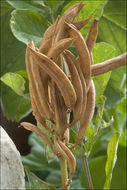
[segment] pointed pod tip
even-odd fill
[[[34,43],[33,40],[31,40],[27,47],[31,48],[35,50],[35,48],[36,48]]]

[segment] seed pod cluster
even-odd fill
[[[32,40],[26,48],[26,66],[29,79],[29,88],[33,113],[37,121],[38,121],[50,132],[54,135],[54,146],[57,148],[54,150],[51,140],[47,135],[35,126],[25,122],[20,124],[26,128],[38,134],[49,146],[54,153],[59,158],[59,154],[66,159],[69,167],[70,176],[67,185],[69,185],[72,179],[72,176],[75,171],[76,165],[76,161],[74,156],[71,151],[79,142],[81,142],[85,134],[87,128],[93,117],[95,105],[95,88],[92,79],[92,75],[103,72],[103,65],[97,66],[97,67],[93,65],[93,60],[92,51],[97,38],[98,28],[98,20],[96,19],[93,21],[88,34],[85,40],[79,30],[87,24],[93,17],[92,16],[85,20],[74,22],[74,20],[78,14],[85,5],[84,3],[80,3],[73,6],[66,11],[60,19],[58,17],[55,22],[45,31],[38,51]],[[79,120],[81,124],[77,136],[76,142],[72,146],[68,148],[69,136],[69,129]],[[74,45],[79,57],[76,57],[67,49],[73,42]],[[57,128],[53,129],[46,125],[46,120],[51,120]],[[71,112],[73,115],[73,122],[69,118]],[[68,72],[63,69],[67,67]],[[106,69],[106,65],[104,62],[104,66]]]

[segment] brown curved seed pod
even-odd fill
[[[76,167],[76,160],[74,156],[67,146],[61,141],[59,139],[58,142],[62,150],[65,152],[69,159],[68,163],[69,165],[69,170],[70,174],[69,178],[68,185],[71,183],[73,174],[74,174]]]
[[[54,141],[54,145],[55,145],[57,150],[67,161],[68,162],[70,175],[69,180],[67,185],[69,185],[70,181],[71,182],[73,174],[75,171],[76,166],[76,162],[75,158],[71,152],[65,145],[63,146],[61,146],[60,142],[57,138],[56,134],[55,133]]]
[[[54,149],[52,145],[52,142],[51,141],[45,133],[44,133],[38,128],[34,125],[30,123],[26,122],[22,122],[20,125],[24,127],[26,129],[30,131],[34,132],[42,138],[42,140],[44,140],[48,145],[55,155],[57,155],[57,153]]]
[[[30,62],[32,61],[31,58],[31,54],[27,46],[26,53],[26,67],[30,83],[30,87],[29,85],[30,91],[30,96],[32,93],[31,99],[32,99],[36,100],[33,102],[36,102],[36,105],[39,113],[42,119],[45,118],[45,112],[41,109],[39,100],[35,97],[37,96],[36,94],[37,90],[36,90],[34,82],[32,73],[31,69],[31,65]],[[35,49],[35,47],[33,43],[30,44],[33,49]],[[34,110],[34,107],[33,108]]]
[[[54,34],[54,33],[56,29],[57,23],[58,23],[59,15],[58,16],[56,20],[52,25],[48,27],[43,36],[42,40],[40,44],[40,49],[42,49],[44,44],[45,44],[46,41],[50,39],[52,41],[51,39]]]
[[[92,24],[90,28],[90,30],[87,36],[86,41],[87,46],[90,52],[92,52],[92,50],[95,44],[98,32],[98,21],[100,20],[96,19],[95,19]]]
[[[49,39],[43,43],[43,46],[40,46],[39,52],[45,54],[46,55],[51,47],[52,45],[52,41],[53,40]]]
[[[53,86],[54,84],[53,88],[54,87],[53,91],[54,95],[54,102],[56,122],[56,127],[57,135],[58,133],[60,137],[63,138],[65,132],[67,127],[67,119],[66,110],[66,106],[63,98],[58,88],[54,83]]]
[[[45,120],[46,116],[43,117],[45,118],[42,118],[39,112],[37,107],[36,102],[34,99],[32,93],[31,95],[31,103],[35,104],[34,105],[33,114],[38,122],[42,124],[40,125],[43,125],[47,131],[51,132],[53,134],[54,133],[54,129],[49,128],[46,124]],[[32,107],[33,107],[33,106],[32,105]],[[44,114],[44,113],[43,112],[43,114]]]
[[[28,47],[31,52],[32,56],[36,58],[36,60],[35,64],[39,65],[39,67],[43,69],[54,81],[57,85],[61,92],[64,99],[65,103],[67,107],[68,108],[72,108],[76,101],[76,96],[75,91],[71,83],[62,70],[51,60],[46,56],[45,55],[35,51],[29,45]]]
[[[76,103],[74,107],[74,117],[73,124],[70,125],[72,125],[80,119],[82,110],[83,98],[83,90],[82,85],[79,74],[76,67],[75,68],[75,64],[74,64],[72,59],[67,55],[66,50],[63,54],[64,57],[69,69],[71,76],[72,82],[74,86],[77,97],[77,99]]]
[[[93,17],[93,15],[91,16],[87,19],[75,22],[71,23],[79,30],[85,26],[85,25],[89,23],[89,22]]]
[[[92,76],[97,76],[101,74],[103,74],[117,68],[121,66],[127,65],[127,53],[125,53],[121,55],[111,59],[105,61],[101,63],[95,64],[91,66],[92,74]]]
[[[57,25],[56,30],[54,37],[53,42],[54,43],[60,40],[61,39],[68,37],[68,30],[65,24],[65,21],[69,23],[72,23],[75,18],[81,10],[85,4],[84,3],[81,3],[74,5],[67,10],[63,15],[59,21]]]
[[[55,43],[52,48],[51,47],[47,55],[47,56],[54,61],[56,61],[60,54],[66,49],[70,46],[73,41],[73,39],[71,38],[65,38],[67,39],[63,39]]]
[[[83,100],[82,105],[81,118],[83,116],[86,108],[87,98],[87,94],[86,83],[82,72],[78,61],[77,61],[75,57],[69,50],[65,50],[66,53],[70,58],[73,62],[73,63],[75,66],[79,74],[82,86],[83,92]],[[73,126],[73,121],[72,124],[69,125],[70,127]]]
[[[94,86],[93,81],[91,81],[91,85],[88,92],[87,97],[87,101],[86,110],[82,119],[80,128],[79,129],[76,141],[74,145],[69,149],[71,149],[75,148],[78,143],[81,142],[84,136],[86,131],[89,124],[92,119],[94,113],[95,103],[95,90]]]
[[[75,25],[70,24],[66,24],[69,26],[70,30],[69,31],[71,37],[74,38],[74,44],[76,48],[77,54],[78,52],[79,58],[80,66],[84,76],[86,83],[87,88],[88,90],[91,82],[91,70],[90,65],[91,65],[90,61],[90,57],[88,49],[84,39],[81,34],[74,26]]]
[[[53,113],[51,108],[49,104],[48,103],[47,98],[45,94],[43,83],[43,81],[41,81],[39,70],[38,65],[33,64],[36,62],[36,59],[33,58],[33,61],[31,63],[31,69],[33,77],[34,83],[36,87],[37,93],[36,91],[37,96],[40,101],[40,105],[43,111],[44,109],[45,111],[46,118],[50,120],[51,118],[51,121],[53,117]]]

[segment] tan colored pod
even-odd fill
[[[42,138],[42,140],[44,140],[48,145],[55,155],[57,155],[57,153],[54,149],[52,145],[52,142],[51,141],[45,133],[34,125],[30,123],[26,122],[23,122],[19,124],[24,127],[26,129],[30,131],[34,132]]]
[[[94,85],[92,80],[87,96],[87,101],[86,110],[83,117],[82,118],[81,125],[78,132],[77,138],[75,143],[70,149],[76,148],[75,147],[79,142],[81,142],[84,137],[86,131],[88,126],[90,123],[92,119],[94,113],[95,105],[95,90]]]
[[[73,85],[74,85],[74,88],[77,96],[77,100],[73,110],[74,112],[74,119],[71,125],[74,125],[76,121],[77,122],[81,117],[82,110],[83,100],[83,90],[81,80],[78,72],[76,66],[75,68],[75,63],[73,63],[73,61],[69,55],[68,57],[68,53],[67,55],[66,50],[63,54],[64,57],[69,69]]]
[[[54,81],[57,85],[61,92],[64,99],[65,103],[67,107],[68,108],[72,108],[76,102],[76,96],[75,91],[71,83],[65,74],[53,61],[43,54],[39,53],[34,50],[29,46],[28,47],[30,52],[31,52],[33,59],[34,57],[36,61],[35,64],[36,64],[46,72]]]
[[[87,89],[89,89],[91,81],[91,71],[90,64],[91,66],[89,51],[87,47],[86,43],[80,32],[73,26],[75,25],[69,24],[66,25],[70,28],[69,32],[71,37],[74,38],[74,44],[76,48],[77,53],[78,53],[80,65],[82,71],[86,82]]]
[[[90,52],[92,52],[94,46],[96,42],[96,40],[98,33],[98,19],[95,19],[92,24],[90,28],[90,30],[87,36],[86,41],[87,46]]]

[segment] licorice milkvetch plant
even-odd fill
[[[92,77],[103,74],[126,64],[126,53],[114,58],[98,64],[94,64],[92,51],[95,44],[98,32],[98,26],[99,20],[95,18],[92,23],[89,31],[85,39],[80,32],[80,30],[87,25],[94,15],[84,20],[74,22],[74,20],[85,4],[84,3],[80,3],[74,5],[65,12],[61,18],[57,17],[56,21],[45,31],[39,49],[35,47],[34,42],[31,40],[26,49],[26,65],[29,81],[29,88],[33,114],[38,122],[45,127],[46,130],[53,135],[53,139],[50,139],[50,137],[40,129],[32,124],[25,122],[20,123],[22,126],[27,129],[34,132],[41,137],[60,161],[61,167],[62,185],[63,189],[69,189],[73,174],[75,173],[76,165],[76,160],[73,151],[79,143],[83,143],[83,139],[86,133],[86,131],[93,117],[95,109],[95,97],[96,91]],[[72,144],[69,143],[69,133],[74,124],[78,124],[76,141]],[[78,55],[77,58],[71,51],[67,50],[72,44],[75,48]],[[46,120],[50,120],[54,125],[54,129],[47,125]],[[66,169],[66,160],[69,168],[69,178]],[[70,119],[71,115],[73,119]]]

